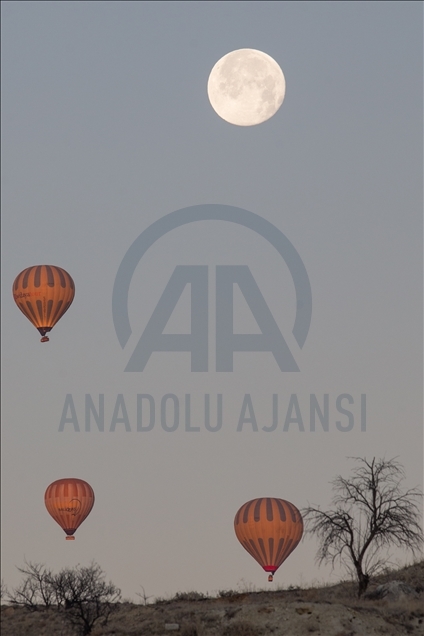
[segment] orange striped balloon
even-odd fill
[[[258,498],[245,503],[238,511],[235,517],[234,524],[236,536],[245,549],[263,568],[266,572],[270,573],[268,580],[272,581],[275,572],[297,546],[303,534],[303,521],[299,510],[291,503],[282,499],[272,498]]]
[[[38,330],[42,336],[41,342],[46,342],[50,340],[46,335],[66,312],[74,299],[75,291],[74,281],[68,273],[62,268],[50,265],[40,265],[30,267],[22,271],[16,278],[13,284],[13,296],[17,305],[22,312]]]
[[[45,504],[48,512],[66,533],[66,540],[75,540],[73,534],[89,514],[93,507],[95,498],[93,490],[89,484],[83,480],[74,478],[69,478],[58,480],[49,485],[45,493]]]

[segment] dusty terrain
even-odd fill
[[[411,589],[411,593],[406,595],[402,593],[396,598],[370,599],[356,599],[356,586],[350,583],[341,583],[334,586],[306,589],[294,589],[272,592],[252,592],[248,593],[224,592],[217,598],[208,598],[194,592],[178,594],[173,599],[158,601],[147,606],[128,603],[119,603],[106,626],[96,626],[92,632],[93,636],[173,636],[293,636],[346,636],[384,634],[388,636],[398,636],[404,634],[424,634],[424,561],[404,569],[388,573],[372,582],[369,588],[371,592],[380,584],[395,580],[406,582]],[[56,610],[30,612],[23,608],[2,605],[1,611],[2,636],[72,636],[76,634],[65,624],[61,613]]]

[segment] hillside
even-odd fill
[[[177,594],[173,599],[157,601],[147,606],[129,603],[119,603],[106,626],[98,626],[92,631],[93,636],[173,636],[294,636],[367,636],[382,634],[389,636],[398,636],[404,634],[424,634],[424,561],[399,570],[390,572],[375,579],[368,589],[371,593],[381,584],[391,581],[402,581],[413,589],[410,595],[400,594],[399,598],[369,599],[357,600],[355,585],[348,582],[326,587],[268,592],[221,592],[218,598],[210,598],[194,592]],[[2,605],[1,610],[1,636],[75,636],[64,622],[61,614],[56,610],[30,612],[25,609]]]

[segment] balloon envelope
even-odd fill
[[[49,340],[46,335],[64,314],[72,303],[75,293],[74,281],[66,271],[59,267],[48,265],[39,265],[30,267],[22,271],[16,278],[13,284],[13,296],[17,305],[22,312],[38,330],[42,336],[42,343]]]
[[[48,511],[55,521],[60,525],[67,535],[66,539],[70,540],[74,539],[73,535],[77,529],[86,518],[90,512],[94,504],[94,492],[90,485],[83,480],[74,478],[69,478],[58,480],[49,485],[45,493],[45,504]]]
[[[245,549],[263,568],[267,572],[271,573],[269,580],[272,580],[272,576],[275,572],[300,542],[303,532],[303,522],[299,510],[291,503],[282,499],[272,498],[258,498],[245,503],[236,514],[234,524],[236,536]]]

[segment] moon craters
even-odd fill
[[[216,63],[211,72],[208,83],[208,94],[211,105],[220,117],[232,124],[244,126],[256,125],[265,121],[274,115],[282,104],[285,93],[285,79],[281,69],[275,60],[263,52],[252,49],[240,49],[227,54]]]

